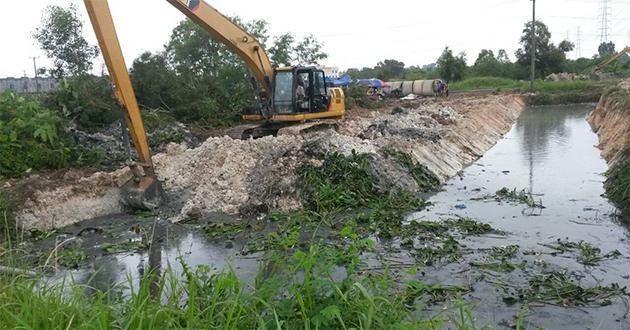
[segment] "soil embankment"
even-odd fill
[[[464,96],[446,100],[423,99],[403,102],[393,109],[380,111],[354,110],[336,127],[293,135],[283,135],[252,140],[234,140],[228,137],[212,137],[195,148],[174,144],[168,146],[166,152],[154,156],[157,173],[168,195],[172,209],[171,220],[179,221],[192,217],[204,216],[215,212],[248,214],[273,210],[289,210],[302,208],[301,190],[296,169],[306,163],[320,164],[326,154],[336,152],[348,155],[354,152],[371,154],[371,169],[384,179],[379,184],[400,187],[407,190],[417,188],[410,173],[395,162],[384,156],[387,150],[393,149],[407,153],[417,162],[424,165],[442,180],[455,174],[482,155],[507,132],[524,107],[523,97],[515,95],[491,95],[487,96]],[[60,179],[29,178],[24,181],[35,180],[38,188],[27,194],[25,205],[16,216],[24,228],[45,228],[58,227],[94,217],[120,212],[124,209],[119,203],[118,188],[130,175],[126,168],[110,173],[97,173],[86,177],[67,175]]]
[[[624,214],[626,218],[630,213],[630,80],[625,80],[617,86],[610,89],[603,94],[594,112],[589,116],[588,120],[594,130],[598,134],[602,155],[609,164],[608,177],[605,184],[606,191],[608,196]]]

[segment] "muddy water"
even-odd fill
[[[430,198],[433,206],[411,215],[410,219],[433,220],[437,218],[469,217],[488,223],[507,235],[466,238],[464,245],[471,249],[481,251],[486,248],[516,244],[520,247],[519,258],[528,262],[528,268],[507,274],[486,274],[467,266],[466,262],[483,260],[480,254],[467,255],[459,264],[446,267],[424,279],[457,284],[472,284],[475,291],[466,298],[475,305],[476,315],[481,324],[511,324],[520,305],[508,306],[501,301],[505,291],[511,287],[527,287],[527,279],[534,275],[556,270],[568,270],[574,280],[584,287],[619,283],[622,287],[629,284],[630,264],[630,247],[627,228],[615,221],[615,208],[602,196],[604,175],[607,166],[596,147],[598,140],[585,119],[594,106],[580,105],[528,109],[524,111],[511,131],[478,161],[447,182],[445,190]],[[626,313],[628,309],[624,302],[620,300],[606,307],[576,309],[547,305],[530,308],[525,321],[553,329],[580,329],[584,328],[621,329],[630,328]],[[585,266],[577,262],[574,254],[568,253],[553,255],[554,251],[540,244],[554,244],[557,239],[588,242],[601,249],[603,253],[617,249],[624,255],[620,258],[601,262],[599,266]],[[535,201],[542,201],[544,209],[530,208],[523,204],[498,201],[489,197],[503,187],[531,192]],[[489,280],[476,281],[473,277],[485,275]]]
[[[429,198],[432,206],[408,216],[408,220],[436,220],[458,217],[470,217],[492,225],[500,234],[471,236],[461,239],[465,252],[459,261],[426,267],[415,276],[401,275],[401,280],[413,278],[432,284],[467,286],[474,290],[463,297],[473,306],[476,324],[510,328],[522,304],[507,305],[502,299],[518,288],[526,288],[532,276],[565,269],[575,281],[584,287],[617,283],[623,286],[630,284],[630,246],[628,242],[628,229],[616,222],[612,205],[603,197],[603,174],[607,168],[596,147],[597,139],[585,119],[594,106],[572,106],[529,109],[524,112],[510,132],[479,160],[446,183],[443,191]],[[170,268],[176,275],[182,272],[180,260],[191,266],[208,265],[215,271],[231,267],[245,279],[252,279],[258,270],[260,254],[240,255],[245,242],[239,239],[232,242],[208,239],[200,225],[157,225],[157,234],[145,233],[138,235],[162,237],[149,252],[125,253],[97,256],[90,266],[70,272],[75,281],[103,289],[131,280],[136,286],[141,275],[151,267]],[[525,317],[526,324],[554,329],[600,328],[605,329],[630,329],[630,322],[626,316],[628,307],[621,298],[613,298],[610,306],[571,308],[548,304],[531,305]],[[584,266],[577,261],[577,252],[558,254],[545,245],[555,243],[557,239],[588,242],[601,249],[603,254],[616,249],[623,254],[620,258],[602,261],[596,266]],[[516,264],[525,261],[527,266],[507,273],[480,270],[471,266],[472,262],[487,262],[488,248],[518,244],[519,252],[512,262]],[[496,200],[490,196],[503,187],[531,192],[536,201],[541,201],[545,208],[530,208],[523,204]],[[105,232],[120,233],[139,221],[137,216],[121,216],[91,220],[80,225],[98,227],[116,223]],[[404,250],[380,249],[375,258],[368,260],[368,267],[379,267],[379,260],[397,260],[402,264],[413,264],[414,260]],[[95,236],[83,238],[87,244],[97,247],[102,243]],[[429,315],[439,313],[443,305],[427,307]],[[392,242],[380,242],[379,247],[384,247]],[[69,274],[62,273],[54,278],[59,279]],[[118,239],[128,240],[126,236]],[[150,223],[153,219],[143,220]]]

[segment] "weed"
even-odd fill
[[[149,247],[147,243],[140,240],[130,240],[120,243],[112,244],[108,243],[101,245],[101,249],[108,254],[113,254],[134,251],[140,251],[145,250]]]
[[[58,264],[61,266],[68,268],[78,268],[87,260],[87,256],[86,252],[82,249],[78,247],[69,247],[64,249],[59,253]]]
[[[600,249],[587,242],[581,241],[577,242],[565,241],[558,239],[555,245],[553,244],[544,244],[544,246],[551,248],[561,253],[578,250],[580,251],[580,256],[577,257],[577,261],[585,265],[591,266],[595,266],[604,260],[617,258],[622,255],[618,250],[614,250],[602,255]]]
[[[32,239],[36,241],[41,240],[45,240],[52,237],[57,234],[59,233],[56,229],[46,230],[31,229],[29,232]]]
[[[589,288],[582,287],[574,282],[566,272],[553,272],[536,276],[529,281],[529,288],[519,288],[514,295],[504,297],[504,301],[509,304],[517,302],[530,302],[556,304],[567,307],[574,306],[607,305],[611,303],[611,298],[627,294],[625,287],[621,288],[618,284],[614,283],[609,286],[597,286]]]
[[[440,182],[439,178],[424,165],[418,163],[407,153],[391,148],[386,148],[384,151],[385,155],[393,157],[402,165],[408,169],[422,191],[427,192],[439,190]]]
[[[492,247],[492,250],[490,254],[491,257],[497,259],[501,260],[506,259],[510,259],[514,257],[517,253],[519,249],[519,245],[510,245],[506,246],[500,246]]]
[[[432,242],[431,246],[426,246],[414,249],[412,253],[418,263],[425,266],[430,266],[441,260],[445,259],[450,262],[456,262],[460,257],[459,243],[450,235],[446,235],[442,240],[441,244],[434,241]]]
[[[305,165],[297,170],[304,184],[304,196],[317,212],[330,212],[341,209],[351,209],[363,207],[374,208],[393,208],[410,210],[424,205],[423,201],[408,192],[391,192],[383,193],[376,190],[374,179],[368,172],[369,154],[358,154],[354,153],[347,157],[338,153],[334,153],[327,155],[322,165],[318,167],[310,164]]]
[[[211,238],[224,238],[233,240],[238,234],[242,232],[246,229],[252,227],[248,224],[243,222],[237,223],[213,223],[203,226],[207,236]]]
[[[544,208],[541,200],[537,202],[533,199],[532,194],[524,189],[518,191],[515,187],[512,191],[505,187],[504,187],[497,191],[495,196],[499,200],[507,200],[519,203],[525,204],[531,208]]]
[[[630,148],[626,148],[623,152],[623,162],[619,162],[610,168],[606,174],[607,178],[604,186],[606,190],[606,194],[609,199],[614,202],[617,207],[621,210],[623,215],[627,216],[630,215]]]
[[[511,272],[518,268],[523,269],[527,266],[526,262],[524,261],[519,264],[513,264],[512,262],[505,260],[499,261],[477,262],[472,262],[471,265],[478,268],[489,270],[497,272],[507,272],[505,273]]]
[[[429,304],[430,303],[444,302],[448,297],[460,294],[464,294],[473,290],[469,287],[455,286],[443,286],[439,284],[428,284],[417,280],[413,280],[406,283],[407,287],[405,294],[408,300],[408,303],[411,303],[418,298],[428,299]]]
[[[456,229],[465,234],[472,235],[477,235],[489,233],[493,232],[494,230],[491,225],[484,223],[479,222],[469,218],[459,218],[457,219],[451,219],[444,221],[445,225]]]

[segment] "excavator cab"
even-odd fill
[[[282,115],[286,115],[322,112],[327,111],[329,103],[329,99],[324,79],[324,72],[315,68],[305,67],[298,67],[296,68],[284,68],[276,70],[274,78],[273,95],[273,104],[274,114]]]

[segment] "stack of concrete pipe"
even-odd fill
[[[385,88],[385,92],[389,94],[393,93],[402,96],[406,96],[410,94],[421,96],[434,96],[437,92],[438,80],[416,80],[414,81],[400,81],[388,82],[389,87]]]

